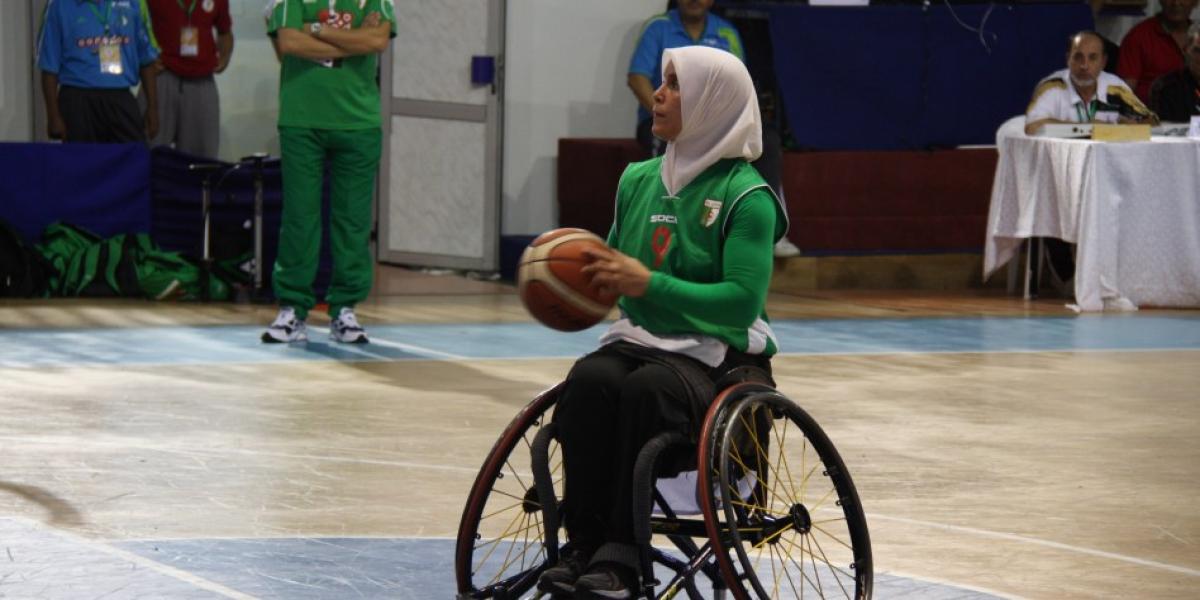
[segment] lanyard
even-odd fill
[[[182,0],[176,0],[178,4],[181,9],[186,11],[186,13],[189,25],[191,24],[192,20],[192,16],[197,0],[191,0],[190,5],[185,8]]]
[[[103,26],[106,36],[109,32],[109,26],[108,22],[111,14],[112,0],[108,0],[106,11],[104,17],[101,18],[100,13],[95,3],[90,1],[86,3],[95,15],[98,22]],[[105,0],[98,0],[99,2],[103,2]]]
[[[1084,123],[1090,122],[1094,119],[1098,106],[1098,101],[1094,99],[1089,104],[1085,112],[1082,103],[1076,105],[1077,113],[1079,117],[1079,122]]]

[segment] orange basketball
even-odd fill
[[[520,258],[517,277],[520,298],[531,315],[546,326],[562,331],[579,331],[595,325],[606,317],[617,300],[617,296],[598,292],[590,286],[590,277],[580,270],[590,260],[582,253],[585,248],[607,248],[606,244],[601,238],[586,230],[574,228],[560,228],[542,234],[529,245]]]

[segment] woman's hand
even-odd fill
[[[582,268],[582,272],[591,276],[591,285],[603,292],[632,297],[642,297],[645,293],[651,277],[651,271],[638,260],[613,249],[585,248],[582,253],[592,261]]]

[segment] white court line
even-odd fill
[[[108,544],[91,540],[69,532],[54,528],[32,520],[16,517],[11,517],[6,520],[26,523],[33,529],[45,531],[74,543],[132,563],[163,575],[228,598],[239,600],[258,600],[254,597],[199,576],[112,546]]]
[[[431,349],[404,343],[388,341],[373,336],[369,338],[370,343],[414,353],[440,358],[452,360],[468,360],[470,357],[443,352]]]
[[[1094,556],[1173,572],[1200,578],[1200,570],[1098,550],[1051,541],[1033,537],[969,527],[945,524],[899,517],[894,517],[872,513],[867,513],[868,520],[876,519],[903,523],[993,538],[1032,544]]]

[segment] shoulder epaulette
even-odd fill
[[[1106,91],[1106,97],[1110,103],[1115,99],[1119,101],[1131,113],[1144,117],[1152,116],[1153,112],[1145,106],[1130,88],[1117,84],[1111,84]]]
[[[1029,112],[1042,94],[1051,90],[1058,89],[1067,89],[1067,85],[1066,81],[1060,78],[1052,78],[1044,80],[1036,87],[1031,100],[1025,112]]]

